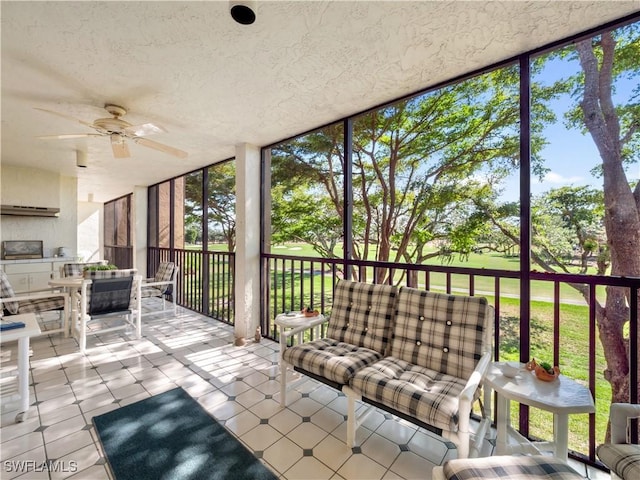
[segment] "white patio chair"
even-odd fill
[[[65,292],[58,289],[47,289],[26,293],[20,293],[16,294],[7,277],[4,271],[0,270],[0,318],[4,315],[8,316],[17,314],[32,313],[38,314],[42,329],[42,334],[64,333],[65,337],[68,336],[69,329],[70,307],[70,302],[69,295]],[[60,328],[54,329],[48,329],[46,323],[42,321],[42,312],[57,312],[60,316]]]
[[[114,331],[130,328],[134,329],[136,338],[141,338],[141,299],[140,288],[142,277],[136,274],[136,269],[85,271],[80,292],[80,306],[79,313],[73,324],[73,331],[83,354],[86,349],[86,339],[88,335],[102,334]],[[102,326],[89,329],[89,323],[101,321]],[[113,321],[118,321],[114,326]]]
[[[173,316],[177,315],[176,294],[176,283],[179,267],[173,262],[161,262],[154,277],[145,279],[142,284],[141,290],[142,298],[158,298],[162,300],[162,309],[160,312],[167,310],[167,297],[171,298],[171,305],[173,312]],[[145,311],[142,315],[144,316],[158,313],[158,310]],[[146,307],[150,307],[152,302],[146,302]]]

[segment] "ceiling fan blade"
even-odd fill
[[[186,158],[188,155],[188,153],[182,150],[162,144],[158,142],[139,137],[135,137],[133,140],[137,143],[150,148],[172,155],[181,158]]]
[[[124,129],[124,131],[128,136],[135,137],[141,137],[161,133],[167,133],[166,129],[160,126],[150,123],[146,123],[144,124],[136,125],[132,125]]]
[[[74,117],[58,112],[40,108],[36,107],[33,107],[37,110],[38,110],[64,118],[72,121],[76,122],[94,129],[93,124],[77,119]]]
[[[111,134],[111,143],[113,154],[115,158],[130,158],[130,153],[128,147],[125,141],[124,137],[118,134]]]
[[[97,134],[91,134],[87,133],[89,134],[72,134],[52,135],[38,136],[37,138],[46,140],[55,139],[69,139],[78,138],[95,137],[99,137],[103,135]]]

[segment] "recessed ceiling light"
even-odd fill
[[[236,1],[230,1],[230,13],[233,19],[238,23],[244,25],[249,25],[254,23],[256,19],[255,11],[250,7],[253,2],[249,1],[240,2]]]

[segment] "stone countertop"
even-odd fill
[[[9,264],[16,264],[39,263],[61,262],[70,263],[74,263],[78,261],[73,257],[43,257],[45,258],[31,259],[26,259],[4,260],[0,260],[0,265]]]

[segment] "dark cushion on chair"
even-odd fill
[[[91,296],[88,311],[91,316],[94,316],[108,313],[128,311],[130,301],[133,276],[118,278],[110,278],[94,279],[91,288]]]
[[[497,456],[468,459],[456,459],[445,462],[443,466],[443,472],[446,480],[498,480],[511,479],[524,480],[529,479],[580,480],[585,479],[564,462],[554,457],[538,455],[532,456]]]
[[[290,364],[341,385],[346,385],[357,370],[380,359],[382,354],[372,350],[331,339],[325,338],[287,348],[283,354],[283,359]]]
[[[92,280],[96,279],[132,277],[137,274],[137,269],[118,269],[116,270],[103,270],[91,271],[85,270],[83,274],[83,278]],[[129,309],[134,310],[136,309],[137,295],[137,285],[135,279],[131,289]],[[87,297],[86,301],[90,303],[91,295],[91,288],[87,288]]]

